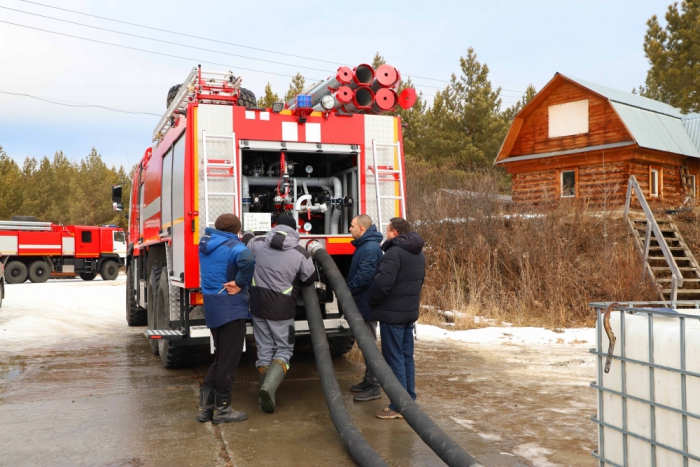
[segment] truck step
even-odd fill
[[[176,340],[183,339],[184,335],[183,331],[175,330],[148,330],[144,332],[145,336],[150,339],[163,339]]]

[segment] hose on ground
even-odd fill
[[[372,447],[368,444],[354,424],[344,404],[341,392],[336,378],[317,294],[313,286],[303,286],[302,291],[316,363],[320,377],[323,391],[331,417],[333,423],[345,446],[356,463],[362,467],[389,467]]]
[[[344,279],[333,260],[318,242],[313,242],[307,247],[314,258],[321,266],[333,289],[337,294],[339,306],[349,324],[364,357],[366,365],[370,368],[391,401],[398,409],[406,421],[427,445],[448,465],[452,467],[475,467],[480,465],[477,460],[465,451],[419,408],[400,383],[389,366],[386,362],[369,332],[351,294],[348,289]]]

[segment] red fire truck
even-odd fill
[[[301,105],[277,103],[271,108],[257,108],[252,93],[240,87],[240,79],[229,73],[207,73],[196,67],[181,86],[168,94],[168,109],[153,132],[153,146],[147,149],[133,176],[126,263],[127,267],[126,316],[129,326],[145,325],[153,354],[159,354],[165,368],[181,365],[190,345],[210,343],[202,308],[198,251],[199,238],[221,213],[235,213],[242,219],[243,229],[265,234],[281,212],[297,218],[302,246],[312,239],[323,243],[343,273],[347,273],[354,250],[348,230],[351,219],[362,212],[371,216],[380,231],[392,217],[405,215],[401,118],[356,112],[356,108],[339,106],[331,88],[323,96],[323,105]],[[336,308],[323,306],[333,301],[333,293],[320,270],[322,280],[317,286],[332,352],[337,355],[348,352],[354,341],[348,325]],[[303,305],[300,301],[295,325],[297,337],[309,333]],[[121,203],[121,187],[115,187],[112,202]],[[370,84],[355,87],[367,93]],[[375,104],[364,102],[358,103],[363,109]]]
[[[73,276],[78,275],[85,280],[93,280],[99,272],[103,280],[113,280],[117,277],[120,265],[123,265],[126,254],[126,242],[123,229],[113,226],[67,226],[57,225],[50,222],[20,221],[0,221],[0,259],[5,265],[5,280],[7,284],[22,283],[28,279],[32,282],[38,283],[47,281],[50,276]]]

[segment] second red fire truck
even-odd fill
[[[115,226],[66,226],[45,222],[11,220],[13,221],[0,221],[0,259],[5,265],[5,283],[10,284],[21,283],[27,280],[38,283],[47,281],[51,276],[73,276],[78,275],[84,280],[93,280],[99,272],[103,280],[115,280],[126,255],[126,242],[124,230]]]
[[[271,108],[257,108],[253,94],[240,87],[240,79],[229,73],[207,73],[195,67],[180,88],[174,87],[168,95],[168,109],[155,129],[152,147],[148,149],[133,175],[127,254],[126,318],[129,325],[146,325],[152,352],[159,355],[165,368],[183,364],[189,345],[210,344],[203,314],[198,252],[199,239],[221,213],[235,213],[242,219],[243,229],[262,234],[270,230],[277,216],[285,212],[297,219],[302,246],[312,239],[322,243],[344,274],[348,271],[354,248],[347,230],[354,215],[369,214],[381,231],[391,218],[405,215],[401,118],[382,114],[399,102],[393,87],[397,83],[397,72],[378,83],[372,68],[361,64],[354,71],[342,66],[337,75],[288,104],[278,103]],[[333,293],[320,270],[322,281],[316,285],[324,314],[324,321],[332,353],[340,355],[349,351],[354,342],[348,325],[337,308],[323,306],[333,302]],[[303,305],[300,300],[295,325],[297,336],[309,335]],[[354,81],[335,93],[332,87],[348,80]],[[115,187],[113,203],[121,203],[120,187]],[[381,95],[390,101],[377,103]]]

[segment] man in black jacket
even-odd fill
[[[410,224],[404,218],[392,218],[386,229],[387,239],[382,246],[385,253],[376,273],[370,293],[369,300],[373,315],[380,323],[381,346],[383,356],[399,381],[413,399],[416,400],[415,387],[415,373],[413,329],[419,315],[420,295],[425,275],[425,257],[423,251],[424,241],[418,233],[412,231]],[[376,413],[378,418],[389,419],[403,418],[394,405],[390,405]]]

